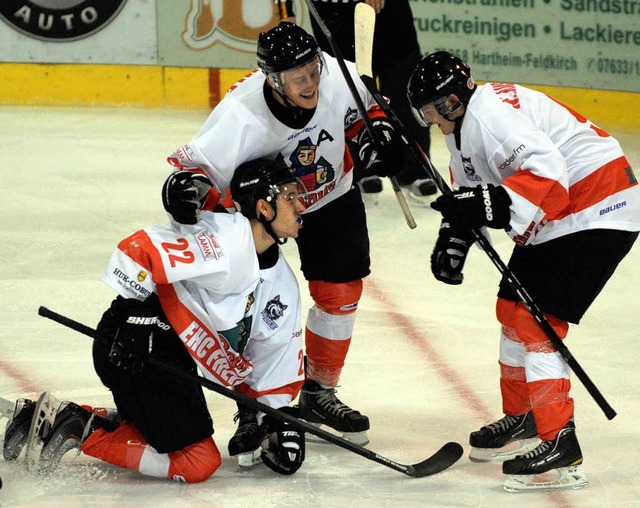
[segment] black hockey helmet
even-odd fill
[[[423,117],[422,111],[425,106],[432,104],[437,110],[439,114],[445,117],[459,109],[462,105],[466,106],[476,88],[476,83],[472,80],[470,67],[463,61],[453,54],[446,51],[438,51],[425,56],[415,69],[410,77],[407,89],[407,93],[414,115],[421,124],[428,126]],[[452,105],[448,100],[448,95],[455,94],[460,101]]]
[[[293,184],[299,195],[305,192],[304,186],[301,182],[282,162],[262,158],[243,163],[235,171],[230,184],[230,193],[240,213],[249,219],[254,219],[262,223],[266,230],[279,244],[284,244],[286,240],[280,240],[274,232],[271,226],[277,215],[277,198],[286,184]],[[256,213],[256,206],[259,199],[263,199],[270,203],[274,211],[274,215],[269,221],[262,215],[258,217]]]
[[[283,163],[265,158],[261,158],[243,163],[235,171],[230,184],[231,197],[238,206],[240,212],[250,219],[256,219],[256,205],[259,199],[263,199],[270,203],[275,208],[275,202],[279,193],[282,185],[293,182],[298,183],[298,179]]]
[[[258,38],[257,59],[259,68],[266,74],[278,73],[296,68],[309,62],[322,54],[315,38],[295,23],[282,22],[269,31],[260,33]]]

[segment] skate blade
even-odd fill
[[[357,432],[347,432],[337,431],[327,426],[326,425],[323,429],[344,439],[360,446],[366,446],[369,442],[367,431]],[[312,434],[306,432],[305,437],[306,442],[321,444],[334,444],[330,442]],[[306,422],[316,427],[321,428],[323,424],[320,423]]]
[[[0,417],[5,417],[9,419],[10,423],[15,413],[16,401],[10,401],[0,397]]]
[[[27,439],[25,456],[27,471],[37,471],[43,440],[47,437],[61,403],[54,396],[47,392],[43,392],[40,396],[37,403]]]
[[[572,490],[582,488],[586,486],[588,482],[586,476],[583,474],[581,465],[554,469],[544,473],[536,475],[508,475],[503,484],[504,491],[515,493],[531,491],[541,491]]]
[[[536,438],[518,440],[508,444],[501,448],[480,448],[472,447],[469,456],[469,460],[473,462],[494,462],[498,463],[515,458],[516,456],[524,454],[538,446],[542,440]]]
[[[263,462],[261,461],[259,454],[252,452],[245,452],[247,453],[242,453],[235,455],[238,465],[241,469],[249,469]]]

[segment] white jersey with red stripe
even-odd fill
[[[485,184],[503,185],[511,199],[511,219],[507,232],[518,245],[539,244],[580,230],[602,228],[633,231],[640,231],[640,187],[616,139],[573,110],[544,94],[515,84],[487,83],[477,88],[466,109],[460,135],[460,150],[456,146],[454,133],[445,137],[451,155],[450,168],[455,188]]]
[[[243,384],[256,396],[268,393],[279,399],[274,408],[288,404],[291,399],[291,386],[302,381],[301,369],[302,345],[300,296],[296,278],[280,250],[277,263],[270,269],[260,270],[249,221],[241,214],[203,212],[197,224],[152,226],[139,231],[120,242],[110,259],[103,280],[121,296],[143,300],[153,292],[157,293],[168,321],[177,334],[205,377],[227,386]]]
[[[302,128],[290,128],[274,117],[267,104],[264,96],[265,76],[261,71],[255,71],[235,84],[214,109],[196,136],[168,157],[169,163],[180,169],[204,171],[223,195],[228,188],[236,167],[247,161],[264,157],[274,160],[282,160],[302,181],[307,191],[302,197],[308,211],[313,211],[345,194],[352,187],[353,179],[351,160],[345,168],[345,130],[361,118],[336,60],[325,53],[326,68],[319,84],[317,108],[310,121]],[[346,62],[362,101],[368,109],[378,109],[373,98],[359,78],[354,63]]]

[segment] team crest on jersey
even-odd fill
[[[288,307],[280,301],[280,295],[278,295],[269,301],[268,301],[264,309],[261,313],[262,318],[265,323],[273,330],[279,326],[274,322],[283,316],[284,312]]]
[[[141,270],[138,272],[137,279],[139,282],[143,282],[146,280],[147,276],[148,275],[146,271],[142,270]]]
[[[318,144],[314,143],[310,136],[298,141],[297,146],[289,158],[291,164],[290,169],[303,183],[307,192],[310,193],[321,187],[326,185],[335,179],[335,172],[333,167],[323,156],[316,160]]]
[[[474,167],[471,162],[471,158],[468,158],[461,155],[461,159],[465,174],[467,181],[482,181],[481,177],[477,175]]]
[[[1,0],[0,5],[0,17],[6,22],[21,33],[34,38],[51,42],[66,42],[85,38],[97,32],[109,24],[119,13],[127,0]]]
[[[227,342],[234,351],[240,354],[243,352],[247,344],[252,323],[252,316],[245,316],[243,319],[237,322],[235,327],[230,329],[219,332],[219,333]]]

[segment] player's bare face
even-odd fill
[[[300,67],[287,71],[281,73],[281,80],[283,84],[284,93],[293,104],[304,109],[312,109],[316,107],[318,102],[318,91],[322,70],[322,64],[321,59],[317,58]]]
[[[300,200],[299,187],[301,185],[296,182],[291,183],[280,186],[277,201],[277,215],[271,226],[275,234],[280,238],[296,238],[302,225],[301,213],[306,209]]]

